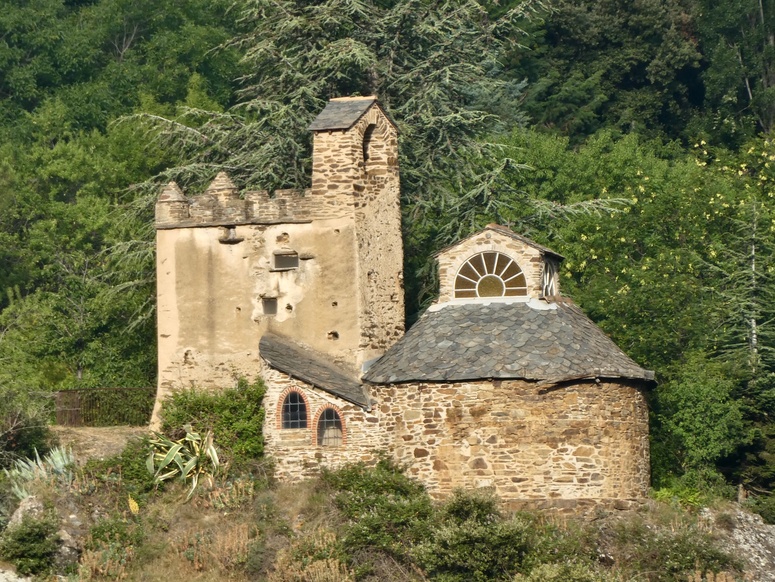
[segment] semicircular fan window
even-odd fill
[[[486,251],[473,256],[465,262],[459,270],[455,282],[454,295],[455,299],[497,297],[518,297],[527,295],[526,279],[521,269],[513,259],[502,253],[493,251]]]

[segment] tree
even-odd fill
[[[128,123],[112,124],[116,117],[141,109],[148,112],[173,111],[178,103],[191,102],[219,109],[232,102],[232,78],[238,75],[237,52],[231,49],[211,50],[236,32],[226,2],[100,0],[79,3],[63,0],[27,0],[4,4],[0,20],[0,211],[0,267],[0,401],[20,401],[20,395],[73,386],[154,384],[154,321],[136,317],[153,299],[152,281],[147,275],[147,261],[139,273],[134,253],[113,253],[114,248],[134,248],[128,241],[148,236],[152,223],[123,220],[115,205],[133,200],[130,184],[141,182],[176,161],[151,144]]]
[[[640,0],[636,2],[617,0],[590,1],[586,0],[556,0],[540,26],[534,30],[531,45],[533,51],[513,59],[513,74],[525,75],[530,82],[524,108],[536,124],[568,136],[575,142],[603,128],[654,135],[680,136],[695,108],[702,104],[702,90],[699,76],[701,60],[693,28],[692,3],[688,0]]]
[[[366,0],[329,0],[321,3],[296,0],[250,0],[244,9],[244,22],[250,31],[233,43],[244,51],[249,74],[244,77],[243,101],[224,114],[190,110],[176,120],[145,116],[159,140],[190,162],[165,172],[161,178],[200,187],[218,171],[225,170],[240,185],[265,189],[304,188],[309,180],[310,138],[306,128],[332,96],[377,94],[400,129],[401,181],[405,222],[405,267],[409,319],[435,294],[432,252],[494,221],[522,227],[539,217],[580,211],[526,197],[510,186],[509,177],[523,169],[517,161],[503,156],[500,146],[484,141],[487,135],[502,129],[500,113],[508,109],[514,121],[520,85],[504,77],[500,60],[524,34],[521,27],[533,13],[530,1],[505,10],[494,20],[477,0],[455,2],[412,0],[381,2]]]
[[[478,139],[498,127],[498,116],[482,106],[513,98],[516,84],[501,76],[499,58],[524,35],[520,26],[531,13],[531,2],[521,4],[493,20],[476,0],[452,2],[419,0],[382,1],[362,0],[328,0],[320,3],[297,0],[250,0],[243,5],[242,24],[249,31],[231,44],[245,52],[242,102],[224,113],[189,110],[176,120],[145,116],[159,140],[188,162],[164,173],[160,178],[200,187],[223,169],[241,186],[271,190],[305,187],[309,181],[310,139],[306,128],[332,96],[376,94],[396,121],[401,132],[402,189],[407,227],[408,280],[414,282],[413,272],[426,266],[429,253],[477,226],[469,213],[453,212],[468,200],[467,209],[480,204],[482,197],[494,203],[499,171],[514,167],[511,162],[495,166],[480,163],[490,157],[490,147]],[[410,298],[418,294],[410,288]]]
[[[775,127],[775,4],[770,0],[724,0],[720,2],[697,0],[698,10],[697,26],[703,50],[709,62],[707,69],[703,74],[706,91],[707,103],[715,112],[717,129],[722,129],[719,122],[731,126],[742,126],[752,117],[761,132],[767,133]]]

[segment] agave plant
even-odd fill
[[[4,469],[5,475],[10,481],[13,494],[20,500],[30,496],[27,485],[32,482],[58,483],[66,486],[73,482],[74,474],[75,458],[71,450],[63,447],[55,447],[41,459],[39,453],[35,449],[35,458],[17,459],[10,469]]]
[[[187,426],[185,438],[174,441],[159,433],[155,433],[149,442],[152,449],[145,464],[157,484],[171,479],[178,478],[184,482],[191,481],[191,488],[186,499],[188,501],[198,486],[200,478],[204,478],[212,483],[220,465],[218,455],[213,443],[213,433],[208,430],[204,437]]]

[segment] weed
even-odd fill
[[[244,567],[248,557],[248,551],[251,540],[251,528],[246,524],[238,524],[232,527],[193,532],[185,536],[177,545],[177,552],[190,569],[198,572],[215,567],[224,572],[240,570]]]
[[[125,498],[129,495],[141,502],[156,488],[153,477],[148,471],[146,464],[149,448],[149,437],[144,437],[130,440],[122,452],[116,456],[100,461],[89,461],[77,477],[80,493],[85,494],[95,493],[99,485],[106,486],[115,491],[119,497]]]
[[[542,564],[533,569],[528,575],[517,574],[512,582],[617,582],[621,579],[610,573],[602,572],[592,564],[568,562],[569,563],[554,563]]]
[[[141,545],[145,537],[145,535],[142,524],[132,520],[128,520],[118,517],[112,516],[98,521],[90,530],[90,538],[86,545],[87,549],[96,549],[114,543],[124,547]]]
[[[267,578],[268,582],[354,582],[354,577],[341,560],[338,552],[335,534],[329,530],[319,529],[308,535],[297,539],[290,546],[279,551],[274,566],[274,570]]]
[[[703,502],[703,496],[699,490],[687,487],[664,487],[652,491],[652,497],[659,501],[680,505],[684,507],[691,507],[696,508],[701,506]]]
[[[721,529],[728,531],[732,531],[736,528],[737,524],[735,516],[732,513],[722,512],[718,513],[715,519],[715,525]]]
[[[255,496],[256,490],[255,482],[251,479],[241,478],[238,477],[217,485],[206,494],[205,498],[211,507],[218,509],[237,508],[245,505],[253,500]]]
[[[126,578],[129,566],[134,558],[134,550],[133,546],[125,547],[113,543],[99,544],[93,549],[87,549],[82,553],[78,570],[79,580],[93,580],[102,578],[108,580],[120,580]]]

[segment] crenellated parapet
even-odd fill
[[[225,172],[220,172],[202,194],[187,197],[175,182],[171,182],[162,189],[156,204],[156,219],[155,224],[157,229],[170,229],[215,226],[232,226],[252,224],[267,224],[318,220],[343,216],[352,212],[353,201],[343,195],[333,198],[312,197],[309,190],[277,190],[271,195],[266,191],[247,191],[240,192]]]

